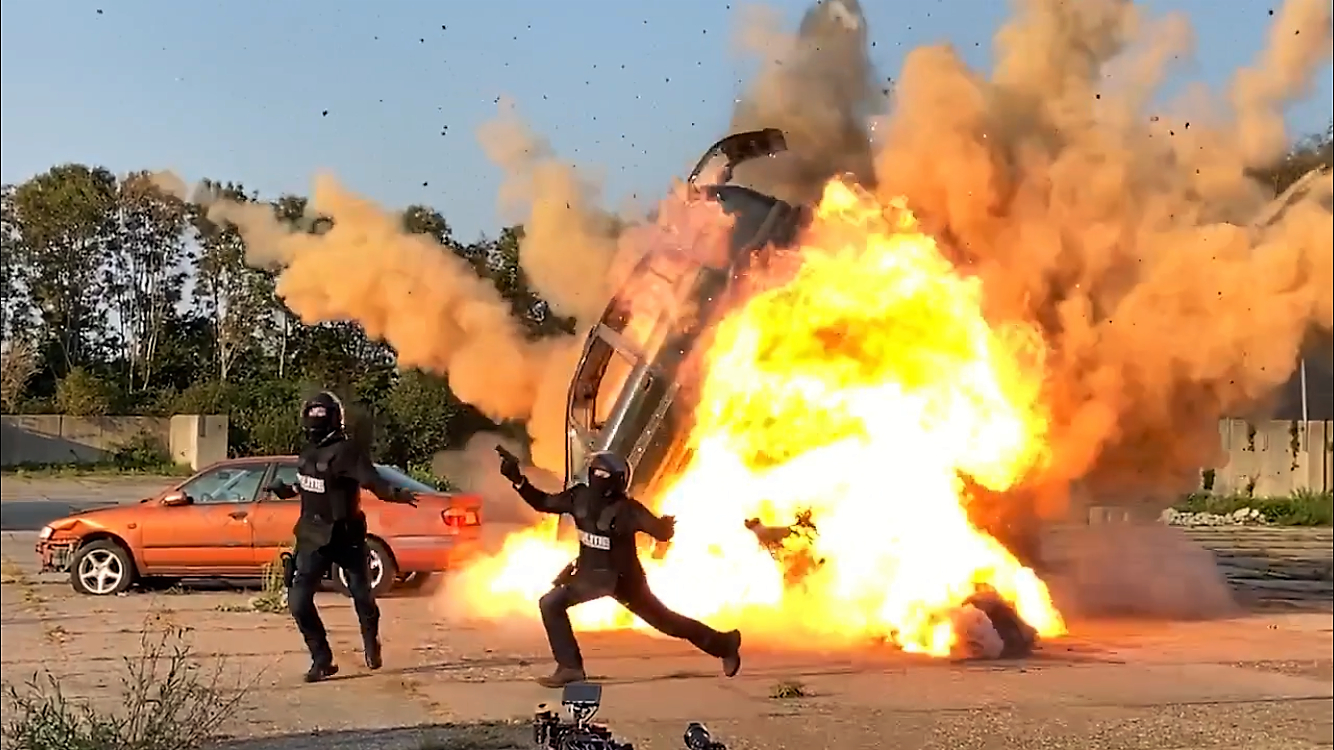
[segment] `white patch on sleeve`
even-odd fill
[[[578,533],[578,537],[581,544],[594,549],[603,550],[609,550],[611,545],[611,541],[610,537],[601,535],[593,534],[580,530]]]
[[[298,482],[300,487],[304,490],[314,493],[324,493],[326,489],[325,481],[323,479],[312,477],[302,474],[298,474]]]

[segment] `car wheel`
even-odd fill
[[[104,596],[122,593],[133,584],[135,576],[134,562],[129,552],[113,541],[102,539],[83,545],[75,554],[70,567],[71,584],[76,592],[87,595]]]
[[[394,588],[398,574],[393,558],[387,547],[379,541],[374,539],[368,539],[367,544],[371,588],[374,595],[383,596]],[[345,572],[342,568],[336,566],[333,577],[335,586],[343,595],[350,595]]]

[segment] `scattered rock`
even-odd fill
[[[1250,526],[1267,525],[1268,521],[1260,510],[1255,508],[1243,507],[1226,514],[1219,514],[1204,512],[1186,512],[1170,509],[1164,510],[1160,517],[1161,522],[1171,526],[1192,527],[1227,526]]]

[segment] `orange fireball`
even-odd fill
[[[749,638],[794,645],[853,643],[871,638],[887,639],[908,651],[944,656],[958,651],[964,638],[966,601],[982,584],[993,589],[1043,636],[1059,635],[1065,628],[1041,579],[967,519],[965,481],[1003,492],[1040,465],[1045,456],[1046,416],[1040,401],[1044,347],[1037,329],[1024,324],[993,325],[983,317],[980,282],[959,274],[902,203],[882,206],[858,187],[835,181],[830,184],[800,247],[801,267],[794,277],[751,298],[719,322],[711,342],[693,431],[694,459],[654,506],[677,517],[677,536],[663,558],[644,560],[650,584],[668,606],[719,628],[742,627]],[[476,616],[536,615],[536,600],[575,550],[555,540],[554,521],[510,538],[499,555],[480,562],[462,577],[459,587]],[[576,629],[646,628],[609,599],[580,606],[571,612]],[[802,516],[809,527],[782,540],[778,555],[761,546],[745,520],[786,528]],[[792,560],[804,560],[800,575],[793,575]]]

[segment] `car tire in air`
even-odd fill
[[[367,546],[370,557],[370,565],[372,581],[372,591],[375,596],[380,597],[386,595],[394,588],[398,575],[397,568],[392,555],[387,547],[377,539],[367,539]],[[345,580],[345,576],[341,568],[335,567],[332,574],[334,588],[345,596],[350,596]]]
[[[70,579],[73,589],[82,595],[105,596],[123,593],[134,583],[136,573],[135,564],[130,553],[117,543],[108,539],[99,539],[83,545],[76,552],[70,564]]]

